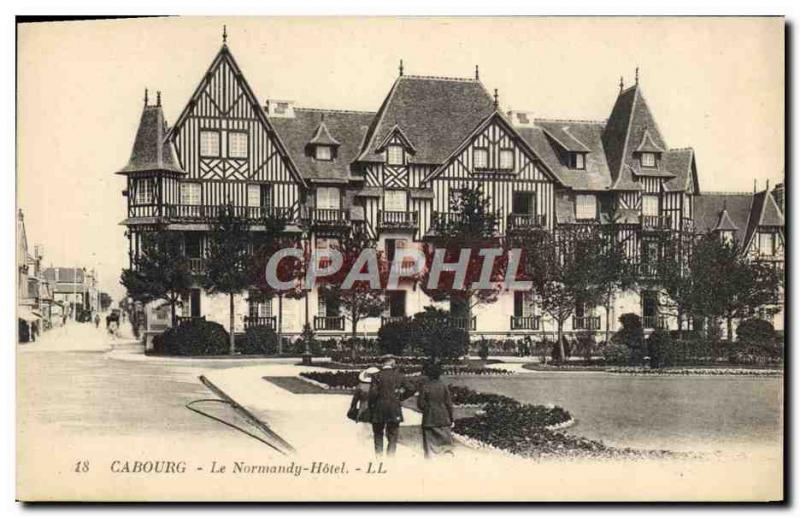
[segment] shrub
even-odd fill
[[[478,349],[478,356],[484,361],[488,359],[490,351],[489,345],[489,341],[485,338],[481,338],[479,342]]]
[[[737,329],[737,340],[732,352],[732,359],[737,362],[750,363],[759,363],[769,361],[779,360],[782,354],[781,344],[776,338],[774,327],[768,321],[753,318],[741,321]]]
[[[612,338],[612,342],[618,344],[623,344],[629,348],[629,361],[635,364],[641,363],[645,354],[644,339],[641,318],[637,315],[633,313],[624,313],[619,318],[622,328],[615,333]]]
[[[576,351],[587,363],[590,362],[597,349],[597,344],[595,335],[591,332],[580,332],[576,338]]]
[[[229,353],[228,333],[223,326],[217,323],[198,319],[194,319],[167,330],[153,341],[153,353],[163,355],[190,356],[224,355]]]
[[[450,325],[450,314],[434,307],[426,307],[424,311],[416,314],[412,321],[412,338],[414,342],[418,342],[424,355],[433,359],[455,359],[467,354],[469,349],[469,337],[467,331]]]
[[[662,368],[668,366],[674,366],[677,362],[677,356],[675,347],[669,332],[664,330],[658,329],[653,332],[647,339],[647,348],[650,359],[650,366],[653,368]]]
[[[627,365],[630,361],[630,350],[625,344],[612,342],[602,348],[603,363],[611,365]]]
[[[268,327],[264,326],[253,326],[246,329],[243,342],[240,346],[237,342],[237,350],[243,354],[254,354],[273,355],[277,353],[278,349],[278,337],[275,331]]]
[[[387,323],[381,327],[378,333],[378,348],[381,354],[403,355],[414,334],[413,329],[413,323],[409,320],[395,321]]]

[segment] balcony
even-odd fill
[[[600,329],[600,316],[586,316],[582,317],[574,316],[573,319],[573,330],[582,330],[595,331]]]
[[[455,212],[438,212],[434,211],[432,215],[431,224],[431,229],[434,233],[441,234],[442,230],[452,225],[468,224],[470,222],[466,220],[463,214]],[[499,214],[496,220],[500,219]],[[494,228],[495,233],[498,228]]]
[[[658,216],[642,215],[640,220],[642,229],[645,230],[655,231],[662,230],[668,230],[672,228],[672,217],[662,215]]]
[[[448,323],[450,327],[459,329],[467,331],[472,331],[476,330],[476,316],[470,317],[453,317],[449,318]]]
[[[205,271],[205,259],[201,258],[188,258],[189,264],[189,268],[191,273],[197,275],[202,275]]]
[[[276,317],[274,316],[259,317],[251,316],[244,316],[244,328],[246,329],[254,327],[265,327],[272,330],[276,330]]]
[[[509,232],[515,230],[541,229],[545,227],[546,221],[545,215],[541,214],[509,214],[507,218],[507,228]]]
[[[314,330],[325,331],[344,331],[345,325],[343,316],[335,316],[331,317],[325,316],[315,316],[313,322]]]
[[[415,230],[418,226],[418,212],[398,211],[388,211],[380,210],[378,213],[378,228],[384,230]]]
[[[510,326],[511,330],[540,330],[541,317],[539,316],[510,316]]]
[[[186,221],[198,221],[207,222],[212,220],[218,218],[223,211],[228,208],[226,205],[213,205],[215,206],[177,204],[177,205],[164,205],[165,214],[168,219]],[[292,208],[284,207],[265,207],[243,206],[231,206],[234,216],[253,221],[269,218],[281,219],[289,221],[294,220],[294,212]]]
[[[310,224],[318,228],[344,228],[348,227],[350,223],[349,218],[349,210],[343,209],[313,208],[306,208],[304,211],[304,219]]]
[[[667,320],[666,316],[662,315],[655,315],[653,316],[642,316],[642,324],[643,328],[648,329],[667,329]]]
[[[406,322],[411,319],[407,316],[381,316],[381,327],[387,324]]]
[[[636,276],[641,279],[656,279],[658,276],[658,265],[654,263],[639,263],[635,265]]]
[[[184,323],[189,323],[197,321],[204,321],[206,320],[205,316],[176,316],[176,320],[178,327]]]

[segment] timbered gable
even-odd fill
[[[298,187],[305,185],[279,137],[272,127],[227,47],[223,46],[167,137],[173,140],[182,168],[189,174],[186,180],[202,182],[204,203],[224,203],[229,202],[246,204],[246,183],[269,183],[272,187],[272,197],[276,206],[290,207],[297,204],[299,199]]]

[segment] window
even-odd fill
[[[532,296],[530,292],[520,291],[514,291],[514,317],[529,317],[535,315],[535,308]]]
[[[316,190],[316,203],[318,209],[340,209],[340,198],[339,189],[335,187],[318,187]]]
[[[271,300],[258,301],[252,300],[248,300],[248,314],[250,318],[266,318],[272,316],[272,305]]]
[[[271,191],[270,185],[258,184],[251,184],[247,186],[247,207],[268,207],[271,205],[271,201],[270,197]]]
[[[398,145],[391,145],[387,147],[387,163],[390,165],[404,165],[404,151],[402,147]]]
[[[771,256],[775,254],[775,234],[771,233],[759,233],[759,254],[766,256]]]
[[[200,131],[200,155],[203,157],[218,157],[220,154],[220,133],[217,131]]]
[[[514,170],[514,151],[511,149],[501,149],[499,156],[499,168],[502,170]]]
[[[512,214],[518,214],[533,215],[536,213],[535,206],[536,199],[533,193],[527,192],[514,192],[512,195]]]
[[[656,154],[648,152],[642,152],[640,158],[642,167],[647,167],[651,168],[656,167]]]
[[[228,156],[231,158],[248,158],[248,134],[244,132],[230,132],[228,135]]]
[[[475,148],[473,151],[473,163],[474,169],[488,169],[488,149],[484,148]]]
[[[728,245],[732,245],[734,240],[734,232],[729,230],[725,230],[720,232],[721,242],[724,244]]]
[[[315,159],[317,160],[328,161],[332,160],[331,146],[319,145],[315,147]]]
[[[388,291],[387,293],[390,317],[402,317],[406,316],[406,291]]]
[[[573,169],[577,169],[584,170],[585,168],[585,153],[570,153],[569,158],[569,167]]]
[[[650,195],[644,195],[642,198],[642,215],[647,216],[659,216],[659,201],[658,196]]]
[[[318,315],[325,317],[335,317],[339,316],[340,309],[339,306],[339,300],[334,297],[327,297],[321,293],[318,300]]]
[[[450,210],[454,210],[458,208],[460,204],[463,197],[463,190],[457,189],[451,189],[449,192],[449,202],[448,207]]]
[[[185,232],[184,244],[185,256],[189,258],[202,258],[202,239],[200,233],[196,232]]]
[[[154,200],[154,188],[152,179],[142,179],[137,181],[136,204],[152,204]]]
[[[201,205],[201,185],[198,183],[180,183],[180,203],[183,205]]]
[[[576,195],[576,219],[582,220],[595,219],[597,215],[597,203],[595,195]]]
[[[386,190],[384,197],[384,207],[386,211],[405,212],[407,209],[407,205],[406,192],[402,190]]]

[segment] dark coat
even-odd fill
[[[369,392],[371,385],[367,383],[360,383],[355,389],[351,403],[350,410],[357,410],[357,422],[371,422],[369,407]]]
[[[420,389],[417,399],[417,405],[422,413],[422,427],[449,427],[453,421],[453,407],[449,391],[446,385],[440,380],[427,381]]]
[[[369,394],[369,404],[372,423],[403,422],[401,406],[401,401],[413,394],[413,388],[409,387],[404,375],[392,367],[391,369],[383,369],[372,377],[372,384]]]

